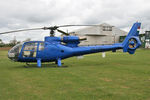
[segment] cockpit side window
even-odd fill
[[[37,49],[37,44],[39,43],[35,42],[31,42],[33,43],[26,43],[24,46],[23,53],[23,57],[36,57]]]
[[[25,43],[24,50],[36,50],[37,48],[37,43],[27,43],[26,45]]]
[[[44,42],[40,42],[42,43],[39,43],[39,51],[45,50],[44,49]]]

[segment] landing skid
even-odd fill
[[[53,63],[47,64],[49,65],[54,65],[53,68],[67,68],[69,66],[65,66],[64,63],[61,63],[61,66],[57,66],[59,65],[55,62]],[[30,64],[26,62],[26,65],[24,65],[24,68],[27,68],[35,66],[34,64]],[[38,68],[42,68],[43,67],[38,67]],[[46,66],[42,66],[44,67]],[[49,67],[48,65],[47,67]],[[51,67],[53,66],[49,66]]]
[[[64,66],[63,67],[64,63],[61,63],[61,66],[58,66],[58,64],[56,60],[54,64],[56,64],[58,68],[65,68],[69,66]]]

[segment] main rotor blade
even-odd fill
[[[66,35],[70,35],[69,34],[61,30],[58,30],[59,27],[66,27],[79,26],[101,26],[99,25],[62,25],[58,26],[53,26],[49,27],[35,28],[27,29],[23,29],[12,31],[5,32],[1,32],[0,35],[3,34],[5,34],[17,32],[27,31],[34,30],[42,30],[40,29],[47,30],[57,30],[57,31]]]
[[[39,30],[44,29],[44,27],[42,28],[37,28],[25,29],[18,30],[5,32],[0,33],[0,35],[3,34],[5,34],[17,32],[27,31],[34,30]]]
[[[99,25],[61,25],[56,27],[66,27],[79,26],[101,26]]]
[[[61,30],[57,29],[57,31],[63,34],[68,36],[69,34]]]

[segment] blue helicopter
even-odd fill
[[[77,56],[94,53],[101,52],[111,51],[114,52],[119,49],[123,49],[123,52],[127,52],[130,54],[134,54],[136,49],[140,47],[141,43],[139,37],[139,33],[138,29],[140,29],[141,23],[137,22],[135,23],[134,23],[131,29],[125,39],[122,43],[117,43],[110,45],[106,45],[88,46],[78,46],[79,42],[87,39],[85,38],[81,38],[77,36],[69,36],[69,34],[63,31],[58,29],[60,27],[80,26],[84,26],[82,25],[67,25],[48,27],[38,28],[19,30],[6,32],[0,33],[1,34],[5,34],[15,32],[25,31],[34,30],[44,29],[45,30],[50,30],[50,36],[45,37],[45,40],[43,41],[31,41],[18,44],[8,51],[8,58],[14,61],[19,62],[37,62],[37,67],[41,67],[41,63],[44,62],[56,62],[57,66],[62,66],[61,60],[65,59],[70,57]],[[54,35],[54,31],[56,30],[68,36],[60,37],[55,37]]]

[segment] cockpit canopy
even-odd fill
[[[16,61],[16,57],[17,59],[22,48],[23,43],[19,43],[21,44],[18,44],[8,51],[8,56],[11,60]]]
[[[30,58],[32,57],[33,58],[37,56],[37,51],[42,51],[44,48],[44,42],[42,41],[29,41],[31,42],[27,42],[18,44],[11,49],[9,50],[8,54],[8,58],[9,58],[14,61],[17,61],[19,56],[25,58],[31,57]]]

